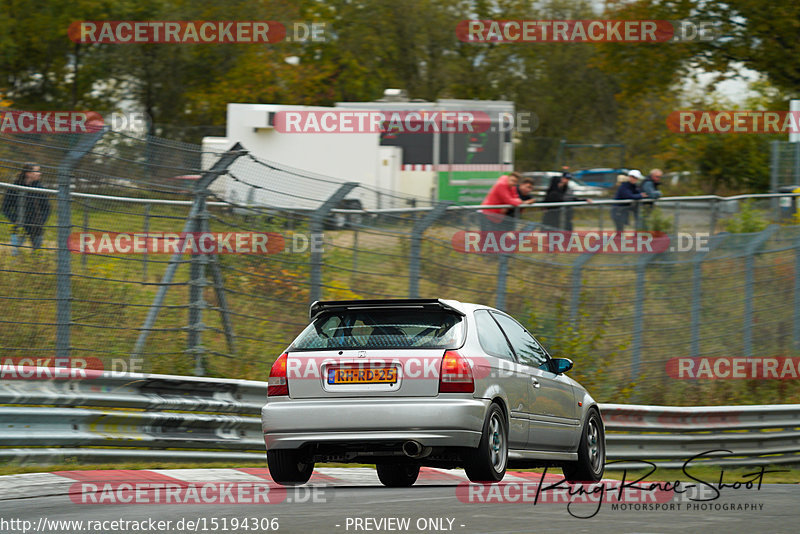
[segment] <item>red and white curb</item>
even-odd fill
[[[175,483],[183,485],[194,483],[210,483],[264,484],[265,480],[270,488],[282,488],[270,476],[267,468],[241,468],[237,469],[182,469],[160,470],[108,470],[64,471],[48,473],[36,473],[0,476],[0,500],[75,494],[82,487],[81,483],[100,485],[107,483]],[[316,468],[307,486],[326,488],[347,487],[382,486],[373,468],[323,468]],[[447,485],[456,486],[469,480],[463,470],[448,470],[423,467],[415,485]],[[508,471],[503,479],[504,483],[539,482],[541,474],[533,472],[514,472]],[[563,476],[556,470],[557,474],[546,474],[545,481],[549,483],[557,482]]]

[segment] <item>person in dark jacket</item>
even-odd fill
[[[43,240],[44,226],[50,214],[50,204],[46,194],[30,191],[11,189],[5,195],[2,206],[2,212],[14,225],[12,231],[11,242],[13,246],[12,255],[18,255],[18,247],[24,243],[26,234],[29,238],[34,249],[40,248]],[[41,174],[39,165],[32,163],[25,163],[14,185],[43,189],[40,178]]]
[[[641,184],[641,190],[649,199],[656,200],[662,196],[662,192],[659,190],[663,173],[660,169],[654,168]],[[652,216],[653,211],[655,207],[655,203],[647,203],[644,207],[644,214],[642,218],[642,226],[646,231],[649,227],[649,220]]]
[[[562,228],[567,230],[571,230],[571,213],[568,213],[569,208],[557,207],[546,208],[543,217],[542,224],[548,227],[555,228]],[[548,203],[564,202],[568,194],[569,177],[566,173],[561,176],[556,176],[552,177],[544,198],[543,202]]]
[[[639,170],[634,169],[628,172],[628,180],[621,183],[617,190],[615,197],[616,200],[640,200],[648,195],[639,191],[638,184],[643,177]],[[631,214],[634,214],[634,221],[638,215],[638,207],[637,203],[626,203],[617,205],[612,207],[611,215],[614,222],[617,232],[623,232],[625,226],[628,222]]]
[[[585,199],[576,198],[570,191],[570,181],[572,177],[571,173],[566,172],[561,176],[556,176],[552,177],[547,191],[544,198],[543,202],[548,203],[580,201]],[[571,232],[573,229],[572,219],[573,215],[573,211],[572,207],[554,207],[546,209],[541,223],[547,227],[558,228]],[[592,202],[588,198],[585,202]]]

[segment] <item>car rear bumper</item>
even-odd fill
[[[267,449],[294,449],[309,443],[344,442],[364,444],[397,441],[416,440],[425,446],[438,447],[477,447],[480,440],[485,414],[491,401],[485,399],[437,397],[433,398],[385,399],[369,398],[327,399],[304,399],[300,400],[284,399],[272,400],[262,408],[262,428]]]

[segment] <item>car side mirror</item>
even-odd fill
[[[562,374],[568,371],[573,368],[573,361],[569,359],[565,358],[553,358],[552,361],[555,374]]]

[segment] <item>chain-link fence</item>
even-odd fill
[[[4,365],[68,358],[88,366],[152,372],[264,379],[271,362],[307,323],[308,303],[318,299],[435,297],[497,305],[527,324],[555,354],[576,359],[575,376],[603,401],[635,401],[672,404],[798,402],[797,381],[677,379],[667,371],[671,358],[787,356],[800,346],[800,231],[789,208],[775,209],[775,196],[723,200],[716,197],[667,199],[635,209],[628,227],[659,231],[696,241],[661,254],[605,254],[601,252],[462,253],[456,243],[463,233],[479,230],[481,217],[474,207],[435,204],[354,183],[344,183],[256,158],[239,145],[223,153],[202,153],[198,146],[108,132],[89,135],[0,136],[1,193],[22,195],[46,197],[53,213],[43,222],[41,247],[34,249],[24,220],[0,221],[0,355]],[[559,215],[579,231],[612,231],[613,200],[561,205]],[[543,205],[519,212],[513,227],[522,231],[542,230]],[[17,180],[27,161],[41,166],[43,190]],[[209,251],[191,238],[206,234],[217,236]],[[136,234],[148,240],[145,248],[136,248]]]

